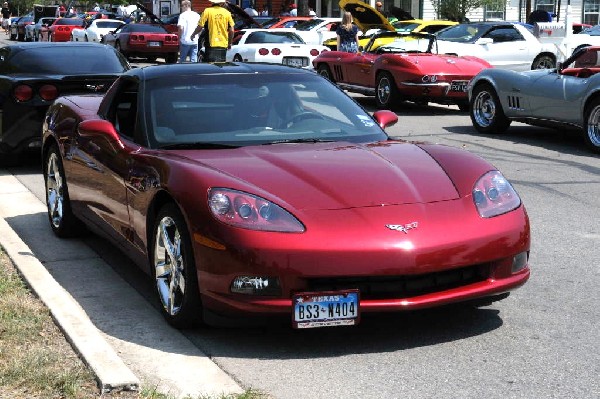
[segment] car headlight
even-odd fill
[[[223,188],[213,188],[209,191],[208,200],[208,205],[214,217],[224,223],[234,226],[247,229],[265,231],[285,232],[300,233],[305,231],[303,224],[291,214],[279,206],[269,201],[257,196],[247,193],[235,190]]]
[[[472,193],[474,202],[481,217],[488,218],[503,214],[511,211],[520,206],[521,202],[520,198],[506,178],[498,171],[490,171],[479,178],[474,187]]]

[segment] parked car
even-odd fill
[[[554,44],[540,42],[526,27],[519,23],[499,21],[501,22],[482,22],[458,24],[436,32],[438,53],[475,56],[486,60],[496,68],[520,71],[545,68],[551,69],[555,67],[557,62],[556,48]],[[410,41],[404,45],[407,50],[421,50],[427,47],[428,39]]]
[[[42,42],[27,42],[0,47],[0,95],[3,99],[0,105],[1,124],[0,137],[0,162],[9,163],[18,160],[19,154],[29,149],[39,150],[41,141],[41,124],[47,109],[59,94],[78,93],[89,93],[106,90],[118,76],[130,68],[125,59],[112,49],[104,46],[69,43],[61,44]],[[65,60],[78,60],[75,62],[65,62]]]
[[[30,25],[34,24],[34,17],[29,15],[25,16],[24,16],[18,20],[16,25],[17,31],[17,40],[20,41],[25,41],[25,36],[26,32],[25,31],[27,26]]]
[[[154,60],[158,57],[163,57],[167,63],[175,63],[178,57],[179,45],[178,35],[170,33],[161,25],[145,23],[130,23],[121,26],[114,31],[107,34],[103,37],[102,43],[115,47],[120,52],[126,57],[139,57]]]
[[[47,32],[49,27],[56,19],[56,17],[40,17],[38,21],[33,24],[28,24],[25,28],[25,41],[41,41],[39,40],[47,41],[48,37]]]
[[[105,35],[126,23],[122,21],[113,19],[95,19],[90,22],[85,29],[74,29],[71,33],[71,41],[88,41],[100,43]]]
[[[341,21],[341,18],[311,18],[310,20],[297,24],[295,28],[297,32],[307,44],[316,44],[320,45],[328,39],[336,37],[336,31],[337,27]]]
[[[154,278],[157,303],[167,321],[178,328],[215,320],[211,316],[256,318],[267,315],[283,317],[299,328],[356,324],[366,312],[397,312],[471,301],[480,304],[502,299],[529,279],[530,228],[524,205],[506,178],[493,166],[471,152],[442,145],[392,140],[382,129],[397,122],[397,115],[385,109],[370,114],[340,90],[312,71],[276,65],[227,63],[220,65],[189,63],[131,69],[120,77],[105,96],[70,96],[56,100],[43,127],[43,165],[49,221],[54,234],[62,237],[78,234],[83,225],[102,233]]]
[[[16,16],[18,17],[13,17],[10,19],[9,28],[8,27],[9,33],[9,40],[13,41],[17,40],[18,36],[18,25],[17,25],[19,20],[25,16]]]
[[[308,21],[313,19],[313,17],[305,16],[273,16],[268,20],[263,22],[262,25],[263,28],[277,29],[278,28],[295,28],[299,24],[303,22]]]
[[[61,18],[56,19],[54,23],[49,27],[49,41],[54,42],[65,42],[71,40],[71,32],[75,29],[83,29],[85,23],[83,19],[77,18]]]
[[[432,102],[442,104],[454,104],[464,111],[468,110],[467,86],[471,79],[483,69],[492,67],[487,61],[474,57],[431,53],[435,46],[435,37],[431,35],[428,49],[424,52],[409,52],[396,45],[407,42],[396,42],[378,47],[371,52],[371,45],[379,41],[379,36],[391,36],[404,37],[404,35],[394,32],[384,32],[371,36],[371,40],[361,53],[352,53],[333,51],[323,53],[313,60],[314,67],[319,74],[338,84],[343,89],[375,97],[378,108],[388,108],[396,106],[402,101],[411,101],[421,104]]]
[[[513,120],[534,125],[582,131],[587,147],[594,152],[600,154],[600,46],[579,49],[557,69],[521,72],[490,69],[483,71],[474,78],[469,85],[470,113],[473,125],[479,133],[504,133],[508,128]]]
[[[329,50],[326,46],[307,44],[296,34],[294,29],[248,29],[241,32],[234,40],[232,44],[231,49],[227,50],[226,61],[243,62],[261,62],[279,64],[312,69],[312,60],[321,53]]]

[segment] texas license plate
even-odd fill
[[[161,45],[161,43],[156,41],[151,41],[149,42],[148,43],[148,47],[160,47]]]
[[[465,92],[467,91],[468,81],[452,81],[451,83],[450,90],[456,92]]]
[[[304,63],[303,58],[293,57],[288,57],[283,60],[283,64],[286,65],[296,67],[303,67],[304,65]]]
[[[300,293],[293,295],[293,328],[309,328],[356,325],[360,321],[359,302],[359,290],[345,290],[341,291]]]

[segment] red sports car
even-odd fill
[[[367,45],[358,53],[350,53],[334,51],[323,53],[313,60],[313,66],[319,73],[346,90],[374,96],[378,107],[383,108],[390,108],[402,101],[411,101],[423,104],[430,102],[442,104],[455,104],[463,111],[468,111],[467,84],[480,70],[492,67],[488,62],[477,57],[467,56],[460,57],[453,55],[436,53],[435,36],[402,32],[397,32],[383,15],[368,5],[359,1],[343,1],[339,3],[347,11],[351,13],[357,25],[365,32],[370,29],[382,29],[379,33],[372,35]],[[431,39],[426,52],[407,51],[403,48],[409,41],[427,36]]]
[[[52,42],[63,42],[70,41],[71,37],[71,33],[73,29],[83,29],[85,25],[83,19],[79,18],[59,18],[48,28],[48,40]]]
[[[234,63],[219,65],[197,63],[136,68],[122,75],[104,96],[70,96],[57,99],[47,113],[43,130],[43,160],[49,223],[58,237],[76,234],[84,226],[102,233],[152,275],[164,317],[177,328],[215,320],[215,316],[286,316],[296,328],[357,324],[362,313],[411,310],[462,302],[481,304],[504,298],[529,278],[530,229],[527,213],[517,193],[499,170],[478,156],[455,147],[391,140],[382,129],[398,121],[395,113],[384,109],[371,116],[337,87],[313,72],[278,65]]]
[[[114,47],[127,57],[139,57],[154,60],[158,57],[163,57],[167,63],[175,63],[177,60],[179,48],[178,34],[169,33],[161,24],[137,23],[130,23],[121,26],[113,32],[105,35],[102,40],[102,43],[110,45]]]

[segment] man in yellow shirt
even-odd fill
[[[207,30],[204,43],[205,49],[204,62],[226,62],[226,51],[231,48],[234,30],[234,22],[230,12],[223,6],[226,0],[211,0],[212,6],[205,9],[202,14],[198,26],[192,35],[192,40],[203,28]]]

